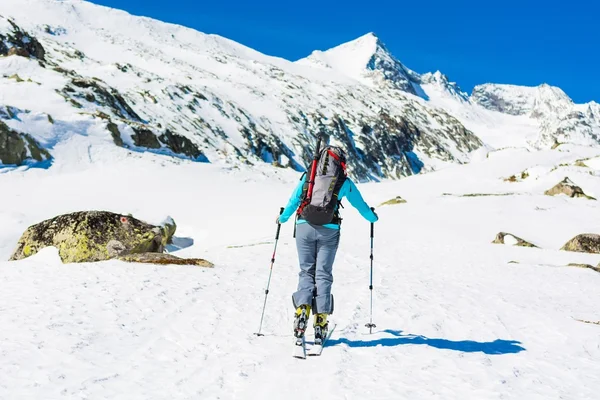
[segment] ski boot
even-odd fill
[[[314,344],[317,345],[322,346],[325,339],[326,339],[328,332],[328,324],[327,320],[328,314],[323,313],[315,314],[314,323],[314,327],[315,337]]]
[[[303,338],[307,327],[310,314],[311,307],[308,305],[301,305],[296,309],[294,323],[294,336],[297,338]]]

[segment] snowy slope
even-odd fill
[[[332,142],[344,146],[352,157],[350,172],[358,179],[396,178],[469,160],[468,153],[480,147],[482,143],[456,119],[392,85],[383,89],[354,79],[339,72],[270,57],[226,39],[79,1],[24,0],[7,0],[0,5],[0,15],[13,19],[20,29],[35,37],[45,48],[45,60],[41,63],[34,57],[16,62],[13,55],[1,58],[3,74],[0,101],[3,105],[50,115],[54,119],[84,121],[105,130],[105,139],[130,150],[169,153],[202,161],[222,162],[242,167],[266,162],[300,171],[309,162],[317,133],[324,132],[332,137]],[[400,82],[395,60],[379,44],[373,49],[369,41],[362,41],[359,47],[366,52],[376,51],[376,67],[386,69],[384,79]]]
[[[379,208],[375,234],[374,323],[378,326],[371,336],[363,325],[369,320],[369,226],[353,209],[346,207],[341,245],[335,265],[336,330],[322,357],[302,361],[291,358],[292,294],[295,288],[298,270],[291,224],[283,227],[268,300],[263,337],[253,336],[258,327],[275,231],[274,217],[292,190],[298,174],[281,170],[274,180],[266,167],[266,175],[240,171],[231,174],[214,165],[172,161],[165,163],[159,155],[139,154],[122,160],[119,149],[113,146],[103,152],[104,159],[70,171],[32,169],[0,174],[4,196],[0,217],[0,259],[7,259],[26,226],[56,214],[88,208],[128,213],[155,223],[169,213],[177,221],[180,241],[194,244],[174,254],[211,259],[217,266],[211,270],[188,267],[131,265],[113,261],[94,264],[62,265],[52,249],[18,262],[0,262],[0,336],[0,399],[150,399],[361,398],[594,399],[600,388],[600,328],[574,319],[599,321],[600,273],[565,266],[569,263],[598,264],[599,256],[557,251],[575,233],[596,232],[600,209],[595,201],[543,196],[543,192],[567,175],[591,196],[600,197],[599,169],[568,166],[581,157],[600,157],[599,150],[576,147],[534,153],[512,150],[494,153],[485,160],[395,182],[361,185],[364,196],[373,206],[401,194],[409,203]],[[507,231],[531,241],[543,249],[523,249],[489,243],[499,231]],[[531,176],[520,183],[503,182],[504,177],[529,169]],[[471,193],[515,193],[511,196],[459,197]]]

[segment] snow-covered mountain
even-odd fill
[[[470,100],[475,103],[487,109],[515,116],[526,116],[540,123],[540,131],[538,136],[532,143],[533,147],[542,148],[551,146],[557,143],[575,143],[596,146],[600,143],[600,120],[597,112],[598,104],[594,102],[581,105],[575,104],[569,96],[559,88],[544,84],[537,87],[525,87],[510,85],[485,84],[475,87]]]
[[[525,88],[502,85],[484,85],[476,88],[471,98],[439,71],[420,75],[403,65],[373,33],[326,51],[316,51],[305,59],[292,62],[260,53],[224,38],[77,0],[4,0],[0,5],[0,133],[3,145],[0,149],[0,160],[4,165],[45,161],[54,165],[69,164],[71,158],[101,159],[104,146],[121,146],[126,154],[148,151],[205,162],[224,162],[238,167],[265,163],[302,170],[309,162],[317,133],[329,134],[332,143],[344,146],[350,156],[350,174],[361,180],[397,178],[469,161],[473,150],[506,146],[550,147],[559,141],[598,146],[598,104],[576,105],[559,89],[549,87]]]

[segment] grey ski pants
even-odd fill
[[[340,238],[340,230],[317,226],[306,223],[296,225],[296,241],[300,267],[298,290],[293,295],[294,308],[304,304],[311,305],[314,309],[314,313],[324,313],[331,314],[333,310],[333,302],[331,291],[333,280],[332,270]]]

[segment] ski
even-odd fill
[[[295,338],[294,343],[294,348],[293,357],[301,359],[306,359],[306,345],[304,336],[303,336],[299,338]]]
[[[332,324],[329,329],[327,334],[320,345],[318,344],[312,345],[308,353],[309,356],[320,356],[327,341],[331,336],[336,327],[336,324]]]

